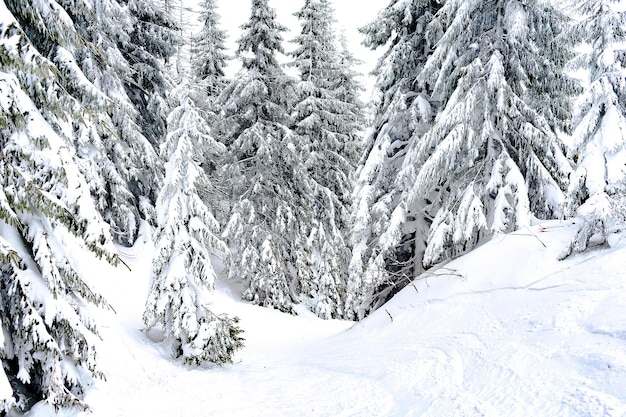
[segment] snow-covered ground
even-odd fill
[[[393,300],[362,322],[322,321],[305,312],[295,317],[240,302],[237,287],[220,283],[214,296],[214,309],[240,316],[246,344],[232,365],[199,369],[181,365],[165,348],[142,332],[141,316],[148,288],[150,243],[140,243],[123,254],[132,270],[102,266],[94,267],[103,291],[117,312],[100,312],[101,345],[99,352],[101,369],[106,372],[107,381],[97,381],[86,396],[92,410],[65,412],[65,417],[284,416],[626,416],[626,244],[594,249],[560,262],[556,259],[573,230],[570,223],[551,222],[545,230],[539,228],[501,236],[402,290]],[[56,415],[48,407],[39,404],[29,413],[30,417]]]

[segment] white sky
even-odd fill
[[[336,26],[337,31],[344,30],[351,51],[355,57],[365,62],[357,70],[365,75],[363,82],[368,91],[364,96],[368,99],[373,80],[367,75],[373,68],[377,59],[383,52],[382,50],[372,51],[366,48],[361,44],[363,36],[358,32],[358,28],[374,20],[380,10],[388,4],[388,0],[331,0],[335,10]],[[233,53],[236,47],[236,42],[241,33],[240,26],[249,19],[251,0],[219,0],[218,5],[218,11],[221,16],[221,28],[227,31],[228,35],[227,45]],[[303,6],[303,0],[269,0],[269,5],[277,11],[278,21],[292,31],[283,35],[285,51],[294,50],[294,45],[289,42],[299,33],[300,25],[297,19],[293,14]],[[199,0],[183,0],[188,7],[197,4]],[[189,22],[191,27],[196,22]],[[238,62],[233,63],[238,68]],[[231,68],[232,73],[237,68]]]

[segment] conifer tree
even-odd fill
[[[374,46],[389,43],[390,47],[377,66],[379,96],[375,100],[377,111],[373,128],[366,141],[366,158],[361,169],[356,194],[355,248],[351,268],[348,308],[359,316],[383,302],[391,294],[409,282],[424,268],[459,255],[495,233],[515,230],[529,224],[533,217],[548,218],[562,215],[565,188],[570,168],[557,132],[569,129],[570,97],[576,90],[576,84],[564,74],[563,67],[571,57],[571,42],[561,35],[568,20],[552,7],[539,1],[495,0],[461,0],[409,2],[397,0],[382,12],[376,22],[365,28],[366,42]]]
[[[179,102],[168,117],[168,136],[161,148],[161,156],[166,162],[166,179],[157,201],[158,227],[155,238],[155,255],[153,263],[153,282],[144,314],[144,321],[148,329],[155,327],[163,328],[166,338],[171,341],[173,354],[177,357],[182,356],[185,363],[198,364],[208,361],[218,363],[231,362],[234,351],[242,347],[241,331],[236,325],[238,319],[215,315],[207,306],[207,295],[214,288],[215,274],[210,258],[212,254],[224,255],[228,250],[217,234],[219,225],[200,197],[203,188],[213,187],[200,164],[206,159],[215,159],[223,150],[223,145],[215,141],[208,132],[206,124],[188,95],[189,85],[184,84],[172,94]]]
[[[220,124],[220,137],[228,146],[246,130],[258,122],[276,123],[286,127],[290,124],[289,107],[293,100],[293,81],[284,71],[278,60],[277,54],[284,54],[281,33],[288,30],[276,21],[276,12],[268,4],[267,0],[252,0],[252,14],[248,22],[241,26],[244,32],[238,41],[237,55],[242,64],[242,70],[238,72],[234,80],[227,85],[220,97],[219,101],[225,121]]]
[[[158,2],[151,0],[127,0],[126,2],[133,24],[127,41],[121,43],[120,48],[130,67],[130,77],[124,79],[124,85],[128,96],[136,110],[138,116],[137,121],[143,134],[153,146],[157,149],[164,140],[166,133],[166,125],[165,120],[169,111],[166,98],[171,87],[171,81],[164,65],[166,61],[176,53],[176,49],[182,42],[178,33],[178,23],[172,15]]]
[[[290,54],[294,57],[291,65],[298,69],[300,80],[296,86],[296,101],[293,113],[295,133],[300,136],[300,144],[303,160],[312,184],[312,200],[316,203],[308,209],[310,234],[304,249],[309,260],[308,273],[301,275],[308,282],[302,282],[303,292],[316,302],[312,309],[321,317],[328,318],[342,316],[350,249],[346,238],[349,221],[348,210],[351,200],[359,128],[357,124],[362,115],[358,97],[350,96],[349,90],[358,88],[353,73],[343,66],[349,64],[340,60],[332,25],[334,21],[333,10],[327,1],[307,0],[300,11],[296,13],[302,26],[301,32],[294,40],[298,47]]]
[[[372,124],[365,137],[364,152],[354,193],[352,243],[354,248],[351,262],[346,307],[347,315],[352,318],[360,318],[383,302],[422,270],[421,261],[428,224],[424,214],[425,202],[416,200],[409,207],[402,203],[402,191],[406,188],[400,176],[400,171],[408,146],[426,132],[437,106],[431,102],[429,89],[415,83],[437,39],[437,31],[429,27],[441,3],[434,0],[392,0],[388,6],[380,12],[376,20],[361,29],[367,46],[373,49],[389,46],[373,70],[376,82],[372,106],[375,112]]]
[[[576,84],[564,74],[564,64],[571,59],[571,41],[562,33],[568,19],[553,7],[540,1],[496,0],[446,1],[429,27],[442,31],[436,47],[417,79],[418,84],[432,89],[431,100],[437,100],[441,105],[433,126],[421,139],[413,142],[404,161],[404,173],[412,184],[403,202],[407,205],[425,197],[432,202],[434,210],[423,261],[424,265],[430,266],[470,250],[483,240],[496,233],[514,231],[529,224],[534,216],[541,219],[563,216],[564,193],[571,167],[564,154],[564,147],[557,134],[559,130],[567,129],[570,118],[570,97],[576,90]]]
[[[56,64],[63,77],[59,78],[64,88],[84,106],[84,112],[94,118],[95,124],[84,127],[78,124],[73,134],[78,154],[80,167],[88,182],[98,210],[109,224],[115,240],[128,245],[134,242],[141,218],[151,219],[153,215],[154,192],[158,188],[162,176],[156,151],[141,132],[141,127],[136,123],[140,116],[125,91],[124,82],[132,78],[133,71],[117,46],[129,43],[134,21],[126,9],[114,0],[80,2],[76,3],[70,0],[60,0],[54,5],[71,17],[75,30],[60,36],[53,36],[47,28],[57,24],[55,15],[50,13],[32,13],[33,8],[24,8],[22,2],[11,0],[7,4],[39,51]],[[42,22],[33,21],[34,16],[41,16]]]
[[[327,0],[308,0],[296,15],[302,23],[301,33],[292,41],[299,46],[291,53],[293,60],[290,64],[297,68],[300,75],[300,81],[297,86],[297,99],[294,108],[294,117],[295,131],[306,140],[306,148],[308,153],[305,157],[309,171],[314,180],[334,193],[338,200],[338,215],[345,216],[345,207],[350,205],[353,186],[352,182],[359,155],[359,143],[363,117],[362,105],[358,96],[361,88],[356,79],[358,73],[352,68],[358,63],[343,44],[341,52],[337,50],[337,42],[333,28],[334,12]]]
[[[286,29],[276,21],[276,14],[266,0],[252,0],[250,20],[242,26],[244,32],[239,40],[238,53],[243,65],[242,69],[225,89],[218,100],[218,106],[223,109],[219,136],[228,149],[222,175],[231,190],[233,203],[224,235],[232,252],[227,265],[229,278],[243,281],[247,287],[242,297],[257,304],[293,313],[293,304],[299,302],[299,271],[305,271],[306,260],[301,249],[307,236],[306,220],[301,217],[311,191],[302,162],[297,138],[289,127],[291,123],[288,111],[294,95],[291,79],[286,75],[278,61],[278,54],[283,53],[281,32]]]
[[[343,144],[342,148],[342,152],[351,163],[352,170],[355,170],[359,163],[362,153],[362,145],[364,130],[364,125],[366,121],[365,114],[365,105],[360,97],[365,90],[359,79],[362,75],[355,68],[363,63],[353,55],[349,49],[346,38],[343,32],[339,35],[339,76],[335,83],[335,94],[337,98],[342,104],[340,115],[336,128],[339,133],[345,135],[346,139]],[[355,186],[353,185],[350,192],[350,196]],[[324,4],[328,0],[323,0]],[[350,197],[350,205],[352,200]]]
[[[192,61],[193,74],[203,86],[207,94],[211,97],[217,97],[226,84],[225,72],[225,68],[229,59],[226,50],[225,42],[227,37],[226,32],[219,27],[220,17],[217,11],[217,5],[216,0],[203,0],[200,4],[201,9],[200,20],[202,24],[201,30],[194,38]]]
[[[89,273],[79,262],[89,251],[111,262],[117,261],[108,226],[102,220],[93,203],[88,186],[76,162],[72,131],[86,130],[94,121],[60,83],[60,70],[31,43],[39,32],[34,28],[44,28],[51,43],[38,39],[42,48],[57,58],[79,38],[69,17],[57,3],[49,2],[26,5],[0,1],[0,148],[2,152],[0,163],[0,321],[1,328],[0,357],[2,363],[0,408],[4,414],[11,408],[26,410],[36,401],[43,400],[56,407],[83,406],[82,396],[92,377],[102,376],[96,365],[96,328],[87,311],[88,305],[107,306],[106,300],[89,286]],[[24,31],[12,11],[18,9],[30,21]]]
[[[586,70],[588,88],[583,96],[581,109],[576,116],[577,125],[573,136],[575,141],[572,151],[572,157],[576,162],[576,169],[571,179],[568,196],[570,212],[578,215],[579,230],[564,255],[585,249],[593,237],[597,243],[604,243],[611,231],[624,227],[626,200],[626,114],[626,12],[615,9],[619,2],[614,0],[586,0],[577,4],[577,14],[583,18],[572,29],[572,37],[584,43],[586,48],[572,63],[574,68]]]

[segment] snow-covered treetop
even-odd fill
[[[287,28],[277,22],[275,10],[269,6],[268,0],[252,0],[250,20],[241,26],[244,32],[238,40],[238,45],[237,54],[242,61],[243,67],[249,70],[263,71],[275,67],[280,67],[275,53],[284,53],[281,33],[287,31]]]
[[[202,28],[198,34],[194,36],[194,51],[192,63],[195,76],[209,83],[208,88],[210,94],[215,95],[219,94],[220,83],[225,75],[225,68],[229,58],[226,52],[225,42],[227,37],[226,31],[219,28],[220,16],[217,12],[217,4],[216,0],[204,0],[200,3],[201,11],[199,19],[202,24]]]

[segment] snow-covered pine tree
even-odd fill
[[[55,36],[47,28],[56,25],[56,14],[48,11],[52,8],[38,3],[27,5],[19,1],[10,0],[6,3],[33,42],[35,47],[56,64],[63,76],[59,79],[63,87],[83,105],[85,113],[94,119],[94,123],[87,126],[77,123],[73,133],[81,170],[88,182],[98,210],[110,225],[114,238],[123,244],[133,244],[141,218],[152,219],[154,195],[162,177],[158,156],[155,150],[143,135],[136,121],[140,116],[125,92],[124,81],[132,78],[132,70],[117,46],[128,43],[134,22],[127,9],[114,0],[77,2],[60,0],[51,7],[68,14],[75,28],[61,36]]]
[[[209,97],[216,97],[220,94],[226,83],[225,72],[225,68],[229,59],[226,50],[225,42],[227,37],[226,32],[219,27],[220,17],[217,11],[217,4],[216,0],[204,0],[200,3],[201,11],[199,19],[202,24],[201,30],[193,37],[192,54],[192,66],[193,74],[201,84]]]
[[[425,202],[417,199],[408,207],[402,200],[402,192],[405,187],[399,174],[409,144],[419,139],[427,131],[435,110],[430,100],[429,89],[415,83],[437,39],[438,33],[429,25],[441,6],[438,0],[392,0],[388,6],[380,12],[376,20],[361,29],[367,46],[373,49],[388,47],[372,72],[376,76],[375,93],[372,105],[375,112],[373,122],[365,137],[364,152],[354,193],[352,241],[353,249],[346,306],[348,317],[361,318],[381,304],[423,270],[421,264],[428,224],[424,210]]]
[[[625,226],[626,219],[621,208],[626,205],[626,11],[616,9],[620,2],[616,0],[586,0],[576,3],[577,15],[582,18],[572,29],[572,38],[584,43],[583,51],[572,63],[574,68],[584,70],[587,75],[586,88],[581,107],[575,119],[577,126],[573,135],[575,141],[572,150],[572,158],[576,163],[576,169],[571,178],[568,202],[572,214],[578,215],[579,231],[563,256],[575,251],[584,251],[592,237],[599,243],[605,243],[609,233]]]
[[[185,363],[198,364],[209,361],[220,364],[231,362],[234,352],[242,346],[241,330],[236,324],[238,319],[214,314],[208,307],[208,293],[213,290],[216,276],[211,262],[211,255],[225,255],[227,251],[226,245],[216,234],[220,226],[200,197],[203,188],[213,187],[201,166],[206,159],[215,159],[224,150],[223,145],[215,141],[209,133],[205,121],[188,95],[189,85],[184,82],[172,95],[178,102],[168,117],[168,133],[166,142],[161,146],[161,156],[166,162],[166,179],[157,201],[158,228],[155,234],[155,253],[153,263],[153,281],[144,314],[144,321],[148,330],[155,327],[163,329],[165,338],[172,342],[172,353],[177,357],[182,357]]]
[[[120,43],[120,49],[130,66],[131,72],[130,77],[123,80],[126,91],[137,112],[137,121],[144,135],[156,150],[164,140],[166,133],[166,118],[169,111],[166,98],[172,87],[170,77],[164,65],[166,61],[176,53],[178,46],[183,42],[180,38],[178,23],[172,14],[167,12],[161,3],[153,0],[121,0],[125,2],[132,19],[132,30],[129,34],[128,41]]]
[[[219,136],[227,147],[246,130],[259,121],[266,121],[270,124],[275,123],[285,126],[290,124],[289,110],[294,96],[292,79],[284,71],[277,58],[277,54],[284,54],[282,34],[288,29],[276,21],[276,13],[266,0],[251,0],[252,13],[248,22],[241,26],[244,32],[238,41],[237,57],[242,61],[242,68],[235,77],[225,88],[219,98],[219,106],[222,110],[223,121],[219,126]]]
[[[512,231],[530,224],[534,216],[541,219],[563,216],[564,194],[571,168],[558,135],[559,130],[568,128],[570,117],[570,98],[576,91],[577,84],[565,75],[564,66],[572,57],[571,39],[563,34],[568,19],[548,3],[534,0],[450,0],[445,2],[429,26],[431,31],[442,33],[433,52],[417,79],[417,84],[432,89],[431,98],[441,105],[432,128],[419,140],[413,141],[404,161],[404,174],[412,186],[402,201],[408,207],[425,198],[432,202],[434,216],[428,237],[423,262],[427,267],[464,253],[495,233]]]
[[[327,0],[307,0],[300,11],[295,14],[301,22],[301,32],[293,41],[298,47],[290,54],[293,58],[291,65],[297,68],[301,79],[296,85],[296,101],[293,112],[294,131],[299,137],[300,151],[312,184],[312,200],[316,203],[308,208],[310,234],[304,249],[308,260],[307,272],[301,271],[301,283],[303,295],[308,295],[313,302],[311,308],[318,316],[326,318],[342,316],[350,251],[347,236],[350,200],[357,157],[359,121],[363,119],[358,98],[349,94],[358,90],[354,74],[345,65],[351,64],[340,60],[332,25],[334,21],[333,11]]]
[[[308,235],[308,219],[305,215],[311,206],[310,197],[312,193],[306,172],[301,160],[298,138],[290,129],[289,106],[294,96],[292,81],[284,72],[276,57],[283,52],[281,32],[287,30],[276,21],[276,14],[266,0],[252,0],[250,20],[242,26],[244,32],[239,41],[238,54],[244,67],[224,90],[217,104],[222,108],[220,137],[228,149],[222,176],[232,193],[232,207],[224,234],[232,252],[227,264],[229,278],[243,281],[247,287],[242,297],[257,304],[293,313],[293,304],[299,302],[299,275],[308,271],[303,248]]]
[[[94,122],[77,101],[63,88],[59,69],[36,49],[31,41],[44,27],[48,38],[57,41],[57,52],[79,38],[68,15],[56,2],[38,2],[37,6],[11,3],[31,19],[27,34],[4,1],[0,2],[0,194],[0,323],[1,327],[0,358],[2,363],[0,409],[3,414],[12,409],[25,410],[41,399],[56,407],[86,406],[82,401],[84,390],[101,373],[96,366],[96,328],[87,311],[88,305],[107,306],[106,302],[88,283],[89,272],[79,262],[89,251],[111,262],[117,261],[108,226],[98,214],[86,182],[76,163],[72,133]]]
[[[339,51],[333,27],[334,19],[334,11],[328,0],[306,1],[302,9],[296,15],[302,23],[301,33],[292,41],[298,46],[291,54],[293,58],[291,65],[297,68],[300,76],[300,81],[297,85],[297,98],[293,113],[295,131],[306,139],[307,166],[314,180],[334,193],[340,202],[338,215],[345,217],[345,206],[350,206],[354,172],[360,156],[360,137],[364,120],[363,107],[359,97],[362,88],[357,80],[358,74],[354,68],[359,63],[347,49],[344,38]]]
[[[342,31],[339,36],[339,63],[340,75],[335,83],[335,95],[342,104],[342,108],[336,129],[340,133],[347,137],[342,147],[342,152],[351,163],[352,170],[355,170],[359,163],[363,151],[362,147],[363,135],[365,131],[364,125],[366,121],[365,112],[365,104],[360,97],[365,90],[359,78],[363,75],[355,69],[364,62],[356,58],[349,49],[345,33]],[[354,183],[350,192],[350,205],[352,202],[352,193],[354,190]],[[328,0],[323,0],[324,4]]]

